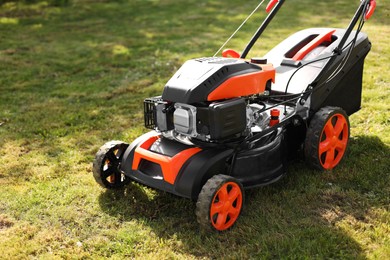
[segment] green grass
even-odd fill
[[[164,0],[96,1],[80,0],[63,7],[55,7],[43,2],[31,5],[8,3],[0,6],[0,178],[0,258],[8,259],[33,258],[51,259],[56,258],[229,258],[303,258],[390,259],[390,130],[390,75],[389,71],[390,57],[390,0],[379,1],[376,13],[364,28],[374,46],[365,63],[362,109],[351,117],[351,141],[348,155],[340,166],[329,173],[320,173],[310,170],[302,161],[292,164],[287,177],[271,186],[248,191],[243,215],[232,230],[220,234],[200,232],[194,213],[194,202],[135,184],[116,192],[103,190],[93,181],[91,163],[98,148],[107,141],[114,139],[130,142],[143,133],[142,100],[147,97],[160,94],[165,83],[186,59],[212,55],[259,1],[184,1]],[[338,1],[331,4],[327,1],[287,1],[251,56],[260,56],[289,34],[306,27],[346,27],[359,1]],[[264,15],[259,11],[227,47],[242,50]]]

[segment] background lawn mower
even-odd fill
[[[376,7],[376,0],[362,0],[347,29],[313,28],[300,31],[290,36],[275,47],[262,58],[245,59],[248,53],[285,1],[271,0],[266,9],[268,15],[241,54],[233,50],[224,50],[221,57],[212,57],[193,59],[185,62],[167,83],[161,96],[144,99],[144,114],[145,126],[152,130],[138,138],[130,144],[114,140],[103,145],[97,153],[93,165],[93,176],[100,185],[109,189],[121,188],[132,180],[151,187],[195,200],[197,219],[202,228],[222,231],[232,227],[242,211],[245,189],[269,184],[278,180],[285,174],[288,160],[302,150],[308,164],[320,170],[330,170],[339,164],[347,149],[350,132],[348,116],[359,110],[361,102],[362,79],[364,60],[372,45],[366,35],[361,32],[364,22],[370,18]]]

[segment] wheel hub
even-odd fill
[[[336,136],[332,136],[334,137],[331,137],[331,144],[333,148],[337,143],[338,139]]]
[[[224,207],[223,208],[226,213],[230,208],[231,206],[231,203],[228,201],[227,200],[224,204]]]

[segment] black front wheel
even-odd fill
[[[103,187],[109,189],[118,189],[124,186],[130,182],[130,179],[126,176],[120,171],[120,166],[123,155],[129,144],[119,141],[110,141],[102,146],[97,153],[94,160],[93,165],[93,175],[97,183]]]

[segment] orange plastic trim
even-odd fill
[[[250,73],[233,77],[228,79],[208,95],[207,101],[213,101],[243,96],[247,96],[264,92],[266,85],[267,81],[272,80],[272,82],[275,82],[275,68],[271,64],[262,65],[262,71]]]
[[[134,155],[132,167],[133,170],[137,170],[142,159],[144,159],[160,165],[163,175],[164,180],[170,184],[174,184],[178,173],[185,162],[191,157],[202,150],[198,147],[186,149],[172,157],[166,156],[167,155],[158,154],[148,150],[151,146],[160,136],[152,136],[147,140],[136,148]]]
[[[226,49],[222,51],[222,56],[225,57],[229,57],[229,56],[233,58],[240,58],[240,54],[236,51],[232,49]]]
[[[322,43],[326,41],[331,41],[331,37],[335,31],[336,30],[333,30],[329,31],[319,35],[306,45],[294,55],[293,60],[296,61],[302,60],[306,55],[317,47]]]
[[[243,202],[243,195],[241,190],[238,184],[234,182],[227,182],[221,186],[214,196],[210,208],[210,216],[211,222],[215,229],[219,231],[225,230],[231,227],[236,221],[240,214]]]
[[[375,0],[371,0],[369,6],[369,7],[365,15],[365,20],[369,20],[373,14],[376,8],[376,2]]]
[[[266,12],[269,13],[278,1],[279,0],[271,0],[268,4],[266,8]]]

